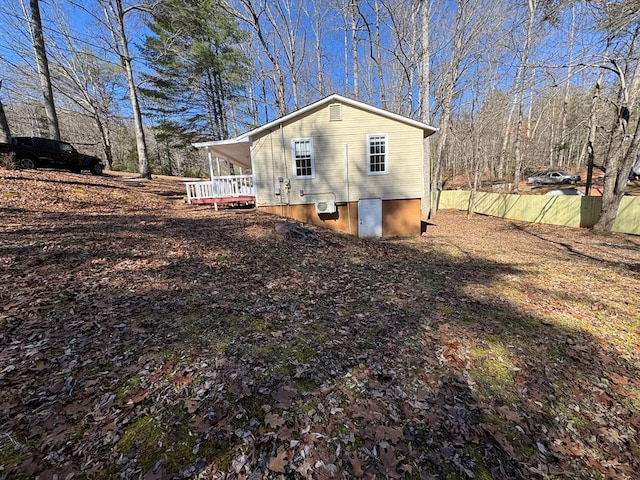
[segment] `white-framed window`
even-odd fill
[[[298,138],[292,140],[292,147],[293,169],[295,177],[300,178],[312,178],[315,174],[314,170],[313,151],[313,143],[311,138]]]
[[[388,151],[388,134],[369,134],[367,137],[367,146],[368,150],[367,161],[367,173],[370,175],[387,174],[389,170]]]

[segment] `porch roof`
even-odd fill
[[[194,143],[193,146],[197,148],[203,148],[214,155],[244,168],[251,168],[250,147],[250,141],[246,134],[239,137],[225,140]]]

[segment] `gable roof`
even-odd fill
[[[251,167],[250,146],[253,137],[261,133],[305,115],[311,111],[326,104],[341,103],[415,127],[422,130],[425,138],[437,132],[437,128],[407,117],[393,113],[337,94],[333,94],[309,105],[240,135],[232,139],[196,143],[192,145],[197,148],[204,148],[208,151],[242,166]]]

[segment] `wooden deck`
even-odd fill
[[[253,175],[235,175],[231,176],[214,177],[213,180],[197,182],[186,182],[185,184],[187,195],[187,200],[189,204],[200,204],[249,203],[255,203],[255,189],[253,183]]]

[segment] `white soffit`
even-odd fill
[[[215,156],[229,161],[234,164],[247,168],[251,168],[250,147],[250,142],[245,138],[239,137],[238,139],[234,139],[218,141],[203,142],[192,144],[196,148],[203,148],[205,151],[210,152]]]

